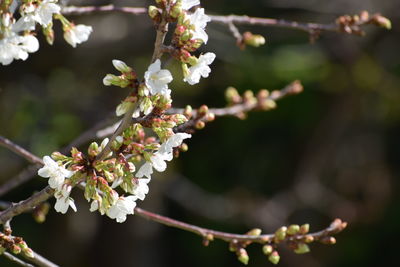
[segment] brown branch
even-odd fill
[[[34,266],[26,262],[25,262],[18,258],[12,255],[11,253],[7,252],[3,252],[4,257],[8,258],[9,260],[18,264],[22,266],[29,267],[34,267]]]
[[[147,8],[141,7],[117,7],[111,4],[110,5],[100,6],[79,6],[81,7],[73,6],[63,7],[61,12],[66,15],[82,15],[100,12],[108,12],[112,11],[126,13],[137,15],[147,14]]]
[[[368,24],[376,24],[376,25],[388,28],[387,26],[388,20],[378,14],[375,14],[369,17],[367,12],[363,10],[358,17],[357,15],[358,20],[354,20],[349,16],[343,16],[333,23],[324,24],[320,23],[309,23],[292,21],[280,19],[253,17],[245,15],[209,15],[211,22],[214,22],[226,25],[231,28],[233,24],[259,26],[277,27],[294,29],[304,31],[310,34],[313,39],[317,38],[321,32],[328,32],[326,31],[359,35],[363,34],[361,27]],[[97,12],[120,12],[137,15],[147,14],[147,9],[140,7],[117,7],[113,5],[108,5],[104,6],[86,6],[82,7],[74,6],[65,7],[61,10],[63,14],[74,14],[78,15],[91,14]],[[350,21],[344,21],[339,19],[342,18],[350,18]],[[362,16],[367,13],[366,17]]]
[[[210,237],[228,242],[237,241],[247,241],[264,244],[265,243],[275,243],[275,234],[265,234],[256,236],[252,235],[233,234],[225,232],[217,231],[205,228],[175,220],[161,215],[150,212],[137,207],[135,209],[135,213],[140,216],[147,219],[172,227],[178,228],[186,231],[194,233],[201,236],[205,238]],[[312,236],[313,240],[318,241],[324,242],[324,240],[334,234],[341,232],[347,225],[347,223],[343,222],[339,219],[335,219],[330,226],[325,229],[318,232],[311,233],[302,235],[302,234],[295,235],[291,236],[287,236],[286,241],[300,241],[306,239],[306,236]]]
[[[23,157],[29,161],[29,162],[37,164],[43,164],[43,163],[42,159],[41,159],[18,145],[14,143],[8,139],[2,136],[0,136],[0,145],[6,148]]]
[[[244,113],[255,110],[259,108],[259,102],[244,102],[223,108],[210,108],[208,113],[213,113],[216,117],[229,116],[237,116]],[[299,81],[294,81],[285,87],[281,90],[276,90],[271,92],[271,94],[266,98],[275,101],[279,100],[287,96],[300,93],[303,89],[303,87]],[[197,116],[197,112],[193,111],[192,119],[174,128],[174,132],[184,132],[189,129],[194,128],[196,124],[199,120]],[[185,109],[179,108],[172,108],[167,111],[171,114],[183,113]],[[204,120],[201,117],[200,120]]]

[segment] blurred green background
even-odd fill
[[[230,85],[240,90],[279,89],[295,79],[300,79],[306,88],[302,94],[279,101],[277,109],[270,112],[252,113],[243,121],[236,118],[220,118],[188,140],[189,150],[171,163],[166,173],[155,175],[147,198],[139,206],[183,221],[218,230],[243,233],[256,226],[270,233],[282,225],[311,223],[311,230],[323,229],[337,216],[349,222],[349,228],[337,236],[338,244],[331,246],[313,244],[308,255],[296,255],[282,246],[280,266],[397,266],[400,218],[398,186],[400,149],[400,67],[399,0],[353,0],[320,1],[314,0],[203,0],[202,4],[210,14],[236,14],[328,23],[340,15],[357,13],[362,10],[381,13],[392,20],[393,29],[389,31],[374,27],[366,27],[366,37],[348,36],[325,32],[315,44],[310,44],[306,33],[288,29],[255,27],[238,27],[243,32],[247,30],[266,36],[267,44],[259,49],[250,48],[240,52],[226,27],[211,22],[208,27],[209,43],[201,50],[215,52],[217,56],[211,76],[195,86],[188,86],[181,81],[179,69],[173,62],[168,67],[174,72],[173,95],[175,107],[207,105],[214,107],[224,106],[224,90]],[[89,41],[73,49],[63,39],[60,25],[56,25],[56,42],[50,47],[39,33],[41,48],[26,61],[15,61],[9,66],[0,66],[0,134],[16,142],[39,156],[45,155],[66,145],[80,134],[108,116],[128,92],[124,89],[104,86],[101,79],[108,73],[115,73],[110,60],[119,59],[126,62],[142,76],[149,63],[153,46],[154,33],[151,21],[145,16],[111,13],[69,17],[77,23],[92,25],[94,29]],[[29,213],[19,216],[12,220],[14,234],[22,236],[34,250],[63,266],[241,266],[223,241],[214,241],[206,248],[202,246],[200,237],[132,216],[123,225],[91,212],[80,192],[73,193],[79,212],[62,215],[51,210],[46,223],[36,224]],[[12,178],[29,164],[6,149],[0,149],[0,184]],[[48,181],[38,177],[4,196],[1,200],[18,201],[43,188]],[[257,244],[249,247],[250,266],[271,266]],[[151,1],[114,1],[118,6],[147,6]],[[69,1],[77,5],[106,4],[110,1]],[[0,266],[15,266],[4,258],[0,257]]]

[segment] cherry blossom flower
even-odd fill
[[[187,15],[190,22],[190,23],[194,29],[190,30],[193,35],[193,39],[199,39],[203,41],[206,44],[208,40],[208,36],[205,30],[207,23],[211,21],[211,18],[204,13],[204,8],[198,8],[193,14]]]
[[[43,159],[44,165],[45,166],[38,170],[38,175],[45,178],[49,178],[48,182],[51,188],[55,189],[59,189],[64,183],[65,178],[68,178],[72,176],[74,172],[68,170],[63,167],[65,166],[61,166],[56,162],[48,156],[44,156]]]
[[[42,26],[45,27],[49,25],[52,22],[53,14],[59,14],[61,9],[60,6],[56,4],[57,1],[48,0],[44,0],[37,6],[31,4],[25,5],[23,11],[22,15],[18,21],[13,25],[13,30],[17,32],[21,31],[30,30],[35,30],[35,24],[38,23]]]
[[[182,133],[178,133],[173,135],[165,142],[161,145],[158,151],[153,154],[150,158],[150,160],[143,164],[135,176],[140,178],[144,176],[150,179],[153,172],[153,166],[158,172],[162,172],[166,170],[167,165],[165,161],[171,161],[173,158],[173,148],[181,145],[183,140],[191,137],[191,134]]]
[[[77,210],[73,199],[69,196],[72,189],[71,185],[63,184],[60,189],[61,190],[56,191],[55,195],[54,195],[57,201],[54,207],[56,211],[61,213],[64,214],[66,213],[69,207],[70,207],[76,212]]]
[[[65,30],[64,35],[65,40],[73,47],[75,48],[77,44],[83,43],[83,42],[87,41],[92,31],[92,27],[91,26],[87,26],[82,24],[76,25],[71,24],[71,27]]]
[[[150,65],[144,76],[146,85],[149,89],[151,94],[153,95],[158,93],[167,96],[169,96],[171,91],[168,87],[168,83],[170,83],[173,79],[173,78],[169,70],[163,69],[161,69],[161,62],[158,58],[155,62]]]
[[[200,0],[182,0],[182,9],[184,10],[188,10],[193,7],[200,4]]]
[[[0,63],[3,65],[7,65],[11,63],[15,59],[19,59],[26,60],[28,57],[28,53],[32,53],[37,51],[39,47],[39,43],[37,39],[32,35],[20,36],[12,32],[7,36],[0,40]]]
[[[132,214],[134,214],[134,208],[136,207],[136,203],[137,197],[135,196],[129,196],[127,197],[119,197],[119,198],[114,205],[110,207],[106,213],[109,218],[113,219],[117,219],[115,220],[119,223],[125,222],[127,215]]]
[[[144,200],[146,195],[149,191],[148,183],[149,183],[151,179],[149,178],[143,178],[139,179],[136,179],[136,185],[132,191],[129,192],[134,195],[139,199],[142,200]]]
[[[200,56],[198,59],[196,64],[191,66],[188,70],[188,73],[184,76],[184,81],[190,83],[188,84],[193,85],[199,83],[201,77],[206,78],[208,77],[211,70],[209,66],[214,60],[216,56],[214,53],[209,52]]]

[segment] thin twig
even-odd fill
[[[287,28],[295,29],[307,32],[312,35],[318,35],[322,32],[326,31],[337,32],[348,34],[360,35],[361,30],[360,27],[371,23],[371,20],[361,20],[351,25],[346,25],[347,28],[337,23],[330,23],[326,24],[318,23],[308,23],[292,21],[281,19],[253,17],[245,15],[209,15],[211,22],[214,22],[230,26],[234,23],[241,25],[252,25]],[[134,15],[140,15],[147,14],[147,9],[140,7],[117,7],[113,5],[107,5],[105,6],[86,6],[82,7],[74,6],[65,7],[61,10],[63,14],[73,14],[80,15],[91,14],[97,12],[111,12],[111,11],[127,13]]]
[[[190,232],[194,233],[203,237],[211,236],[215,239],[220,239],[229,242],[236,240],[237,241],[249,241],[259,243],[269,243],[274,242],[275,234],[265,234],[256,236],[252,235],[233,234],[225,232],[217,231],[205,228],[175,220],[161,215],[150,212],[137,207],[135,209],[135,213],[140,216],[153,221],[169,226],[181,229]],[[330,226],[325,229],[318,232],[301,235],[288,236],[287,239],[292,241],[297,240],[302,240],[306,238],[306,236],[312,236],[314,241],[321,241],[325,238],[333,234],[335,234],[343,230],[347,225],[347,224],[339,219],[335,219]]]
[[[8,139],[2,136],[0,136],[0,145],[12,151],[28,160],[29,162],[37,164],[43,164],[43,163],[42,159],[41,159],[18,145],[14,143]]]
[[[3,255],[11,261],[16,263],[22,266],[29,267],[34,267],[34,266],[26,262],[25,262],[18,258],[12,255],[11,253],[7,252],[3,252]]]

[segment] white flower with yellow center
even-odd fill
[[[134,208],[136,207],[136,203],[137,197],[135,196],[129,196],[125,197],[119,197],[119,198],[114,205],[110,207],[106,213],[108,217],[112,219],[116,219],[117,223],[121,223],[125,221],[127,217],[127,215],[134,214]]]
[[[168,87],[168,83],[170,83],[173,79],[173,78],[169,70],[165,69],[161,69],[161,62],[158,58],[155,62],[150,65],[144,76],[146,85],[150,91],[151,95],[159,94],[167,96],[169,96],[171,91]]]
[[[71,46],[75,48],[77,44],[80,44],[88,40],[89,36],[90,35],[92,31],[92,27],[91,26],[87,26],[82,24],[76,25],[71,24],[71,26],[65,30],[64,34],[64,38]]]
[[[208,77],[210,72],[211,72],[211,68],[209,66],[215,59],[216,55],[213,53],[209,52],[203,55],[202,55],[198,58],[197,62],[189,68],[187,73],[185,73],[184,81],[190,83],[188,84],[193,85],[199,83],[201,77],[206,78]]]
[[[56,202],[55,207],[54,207],[56,211],[61,213],[64,214],[67,212],[69,207],[70,207],[76,212],[77,210],[74,201],[70,196],[70,193],[72,189],[71,185],[63,184],[60,189],[56,191],[54,195],[57,201]]]
[[[72,176],[74,172],[68,170],[63,167],[65,166],[61,166],[56,162],[48,156],[44,156],[43,158],[44,166],[40,169],[38,171],[38,175],[45,178],[49,178],[48,182],[51,188],[55,189],[59,189],[64,184],[65,178],[68,178]]]

